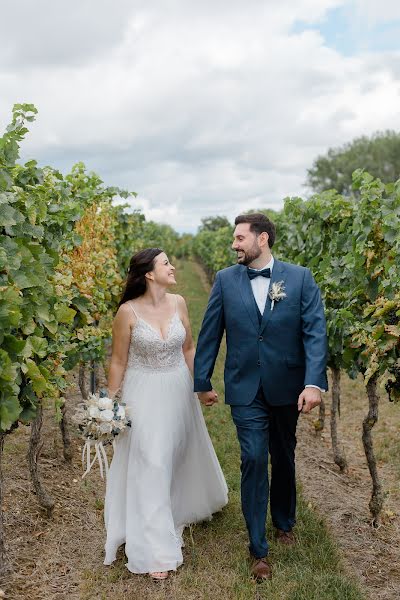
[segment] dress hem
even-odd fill
[[[182,535],[176,536],[177,540],[179,537],[179,543],[180,547],[184,547],[184,542],[182,537],[184,529],[193,525],[204,522],[212,520],[214,515],[222,511],[227,504],[227,500],[224,505],[217,509],[209,515],[198,520],[195,520],[185,525],[181,525],[182,529]],[[176,565],[174,566],[165,566],[161,568],[157,568],[144,570],[136,570],[129,568],[129,562],[125,564],[129,571],[135,574],[143,574],[153,572],[175,570],[183,564],[183,559],[180,561],[175,561],[172,563],[168,563],[168,565]],[[109,566],[113,564],[116,560],[116,552],[113,559],[105,559],[103,563],[104,566]],[[117,550],[122,545],[127,543],[125,539],[118,545]]]
[[[125,563],[125,566],[131,573],[140,575],[141,574],[147,574],[155,572],[176,571],[183,563],[183,559],[180,561],[174,561],[173,563],[169,563],[161,567],[159,565],[153,569],[140,570],[132,568],[130,568],[129,563]]]

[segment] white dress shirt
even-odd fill
[[[263,316],[268,295],[270,284],[270,279],[262,276],[256,277],[250,281],[254,297],[261,314]],[[274,260],[272,256],[271,259],[262,269],[251,269],[257,271],[263,270],[270,267],[272,273],[272,271]]]
[[[270,284],[270,279],[262,276],[256,277],[250,280],[251,285],[254,297],[261,314],[263,316],[268,295]],[[273,255],[270,261],[261,269],[251,269],[255,271],[260,271],[270,267],[272,273],[274,261]],[[322,393],[326,391],[318,386],[309,384],[304,387],[311,387],[319,389]]]

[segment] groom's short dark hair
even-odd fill
[[[236,217],[235,221],[235,225],[243,223],[250,223],[250,231],[259,235],[263,232],[268,233],[269,239],[269,245],[270,249],[274,245],[276,233],[275,225],[265,214],[261,213],[251,213],[247,214],[243,214]]]

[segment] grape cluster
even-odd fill
[[[388,394],[390,402],[400,401],[400,366],[396,365],[389,369],[389,371],[392,376],[388,381],[385,386],[386,391]]]
[[[387,313],[387,324],[390,325],[397,325],[399,322],[400,318],[396,313],[396,309],[393,309]]]

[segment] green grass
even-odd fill
[[[400,453],[400,439],[396,439],[393,431],[394,427],[388,428],[385,424],[381,425],[381,429],[379,437],[375,443],[376,449],[376,456],[378,460],[388,464],[392,467],[398,480],[400,480],[400,463],[399,459]],[[398,407],[391,405],[390,408],[393,412]],[[394,420],[395,420],[393,415],[393,425],[395,425]],[[396,418],[397,414],[395,414]]]

